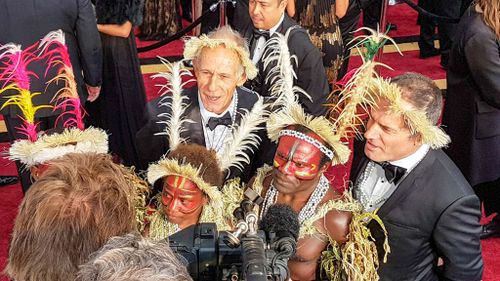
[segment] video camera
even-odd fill
[[[169,241],[171,249],[186,260],[189,273],[194,280],[242,280],[255,281],[274,280],[278,281],[289,279],[289,274],[287,265],[289,258],[295,254],[299,225],[297,215],[288,205],[272,205],[259,223],[257,214],[253,211],[255,204],[262,203],[262,198],[250,189],[245,192],[246,198],[233,213],[238,221],[234,230],[230,232],[218,232],[215,223],[203,223],[191,226],[170,236]]]

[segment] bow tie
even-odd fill
[[[263,38],[267,41],[270,37],[270,32],[267,30],[261,30],[254,28],[253,31],[253,36],[255,40],[257,40],[261,37],[265,37]]]
[[[387,180],[389,183],[393,183],[396,185],[405,173],[406,169],[405,168],[393,165],[388,162],[383,162],[379,163],[376,164],[379,164],[384,170],[385,176]]]
[[[232,120],[231,116],[229,112],[227,112],[221,117],[210,117],[208,121],[206,126],[212,131],[219,125],[228,126],[232,125]]]

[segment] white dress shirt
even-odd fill
[[[208,111],[204,106],[199,93],[198,94],[198,99],[199,103],[202,122],[203,132],[204,130],[205,146],[209,149],[214,149],[217,153],[218,156],[221,156],[224,141],[231,132],[231,128],[226,126],[220,125],[216,127],[213,131],[209,129],[207,125],[209,118],[214,117],[219,118],[223,116],[228,112],[230,113],[234,126],[234,122],[237,104],[237,93],[235,89],[232,100],[230,104],[226,110],[220,114]]]
[[[266,40],[264,37],[260,37],[257,42],[254,51],[252,59],[252,61],[256,66],[264,51],[265,43],[266,45]],[[273,26],[269,31],[271,37],[276,31],[282,23],[284,19],[284,14],[283,14],[277,24]]]
[[[384,170],[381,166],[372,161],[369,161],[365,169],[358,180],[356,189],[355,190],[355,196],[364,207],[365,211],[370,212],[378,208],[387,200],[397,187],[395,184],[387,181]],[[398,183],[402,182],[406,176],[410,173],[425,156],[429,150],[429,145],[424,144],[412,154],[402,159],[394,161],[389,161],[390,164],[407,169],[405,173]]]

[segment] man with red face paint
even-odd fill
[[[316,219],[310,219],[318,215],[317,211],[328,202],[342,204],[343,196],[332,188],[323,173],[331,164],[334,153],[331,146],[326,143],[324,139],[310,129],[300,124],[290,125],[280,131],[278,145],[274,160],[273,167],[265,167],[261,169],[252,184],[254,190],[259,191],[265,199],[261,209],[261,218],[270,206],[277,203],[290,205],[299,215],[299,222],[301,226],[300,237],[298,241],[296,254],[288,263],[291,279],[296,280],[316,280],[317,267],[323,251],[332,240],[340,244],[344,243],[347,239],[351,217],[350,212],[334,208]],[[317,230],[313,233],[309,233],[305,229],[313,227]]]
[[[224,178],[214,151],[197,144],[179,144],[167,157],[152,165],[148,169],[148,181],[161,191],[155,197],[156,204],[155,208],[147,218],[149,224],[146,228],[146,234],[151,238],[157,240],[163,239],[180,230],[192,225],[203,222],[215,222],[219,230],[225,230],[230,229],[224,215],[223,195],[219,189],[222,185]]]

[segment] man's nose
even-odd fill
[[[208,85],[208,89],[211,91],[216,89],[217,87],[217,80],[216,75],[212,75],[210,79],[209,80]]]
[[[376,135],[376,129],[374,125],[369,125],[366,130],[364,134],[364,138],[367,139],[374,139]]]
[[[178,200],[175,200],[173,198],[168,206],[168,210],[171,211],[173,211],[177,209],[179,203]]]
[[[279,171],[283,174],[288,175],[293,175],[293,165],[291,161],[287,161],[285,164],[279,167]]]
[[[258,4],[255,4],[253,8],[252,10],[251,8],[250,14],[255,15],[259,14],[260,13],[260,9]]]

